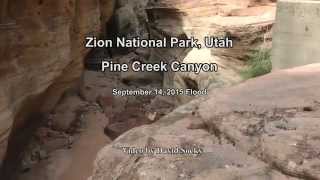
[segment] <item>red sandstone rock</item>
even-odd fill
[[[29,122],[29,118],[31,114],[44,112],[51,110],[65,90],[75,85],[83,70],[83,60],[88,50],[84,48],[83,43],[84,36],[90,33],[99,35],[101,31],[101,26],[100,15],[102,10],[103,22],[104,25],[112,13],[112,8],[100,8],[98,1],[77,0],[73,1],[50,0],[42,1],[31,1],[27,0],[15,1],[9,1],[5,0],[0,2],[1,7],[0,22],[0,115],[0,165],[4,156],[9,136],[12,131],[23,126]],[[113,7],[110,3],[112,0],[103,0],[103,7]]]

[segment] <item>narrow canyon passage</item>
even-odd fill
[[[75,139],[69,147],[62,147],[55,149],[44,157],[38,162],[32,162],[36,164],[34,164],[29,167],[30,169],[24,172],[19,175],[18,179],[25,180],[68,180],[85,180],[92,174],[93,164],[97,152],[104,146],[110,142],[103,132],[103,128],[105,124],[102,119],[97,118],[93,111],[87,115],[88,117],[87,122],[85,126],[81,132]]]
[[[86,70],[83,75],[79,94],[72,92],[66,94],[51,114],[48,113],[45,125],[38,128],[31,139],[24,154],[21,168],[17,180],[85,180],[92,175],[93,165],[98,151],[117,137],[132,128],[146,124],[150,124],[154,122],[171,111],[175,106],[175,101],[174,97],[147,96],[115,96],[112,92],[113,89],[134,89],[139,88],[146,89],[161,88],[161,81],[156,81],[149,83],[132,82],[128,81],[122,82],[119,73],[93,71]],[[122,59],[130,58],[130,56],[119,56],[109,60],[112,61],[118,61]]]

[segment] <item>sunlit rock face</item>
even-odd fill
[[[245,66],[248,55],[251,50],[263,47],[270,48],[271,32],[274,21],[275,11],[275,3],[267,0],[258,2],[251,0],[238,1],[234,0],[200,0],[196,1],[192,0],[157,0],[127,1],[123,0],[118,3],[115,11],[114,26],[117,30],[115,34],[120,36],[133,37],[138,36],[142,38],[161,39],[165,37],[170,37],[189,38],[194,37],[201,42],[207,36],[230,37],[233,41],[233,48],[203,48],[200,50],[196,49],[174,48],[166,48],[144,49],[145,61],[152,62],[157,62],[162,61],[171,62],[176,59],[181,62],[196,63],[217,63],[221,69],[217,72],[209,73],[201,73],[197,75],[193,73],[164,73],[164,79],[163,84],[165,88],[189,88],[184,79],[191,79],[196,83],[199,89],[207,88],[211,85],[214,87],[220,87],[229,86],[237,83],[242,80],[239,73]],[[134,49],[128,51],[135,51]]]
[[[228,37],[233,40],[233,48],[206,48],[203,43],[202,49],[192,48],[194,49],[151,49],[151,59],[171,61],[173,58],[183,62],[194,63],[217,63],[220,67],[218,72],[208,73],[201,73],[197,75],[193,73],[186,73],[166,74],[164,82],[165,87],[189,88],[184,79],[192,79],[197,83],[199,89],[208,88],[209,86],[216,87],[223,87],[232,85],[241,81],[242,79],[239,74],[245,65],[247,60],[248,55],[253,49],[257,49],[263,47],[270,48],[271,34],[271,30],[274,22],[275,12],[275,3],[268,1],[246,1],[226,0],[222,1],[202,0],[197,1],[189,0],[162,0],[160,1],[149,1],[147,8],[151,37],[175,36],[182,37],[196,37],[201,43],[206,36],[224,37]]]
[[[113,6],[113,0],[89,0],[72,0],[68,1],[56,0],[1,0],[0,3],[1,12],[0,17],[0,129],[0,165],[4,157],[7,147],[9,135],[25,125],[31,123],[36,119],[29,120],[29,116],[35,112],[44,112],[51,109],[56,103],[60,96],[65,90],[74,86],[82,71],[82,61],[88,50],[84,48],[83,41],[85,35],[89,34],[99,35],[102,25],[109,19],[112,12],[112,8],[104,8]],[[101,13],[103,22],[99,21]]]
[[[280,0],[277,5],[277,21],[276,25],[274,29],[274,38],[272,52],[272,59],[273,69],[275,70],[291,68],[308,64],[316,63],[320,62],[320,56],[319,45],[320,37],[319,33],[320,21],[320,10],[319,12],[320,5],[320,1],[306,1],[302,0],[298,1],[294,1]]]
[[[267,180],[285,180],[320,179],[319,170],[320,159],[317,152],[320,146],[318,139],[320,135],[319,129],[320,99],[319,91],[320,87],[318,76],[320,72],[320,64],[317,64],[276,72],[250,80],[238,85],[211,92],[204,98],[200,98],[178,108],[153,124],[132,129],[119,137],[100,151],[97,157],[93,174],[88,180],[105,180],[111,177],[121,180],[133,179],[137,180],[162,179],[179,180],[183,179],[198,180],[210,180],[214,179],[225,180],[244,179]],[[199,148],[203,150],[199,156]],[[183,148],[178,150],[174,148]]]

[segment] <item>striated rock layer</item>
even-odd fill
[[[197,99],[177,109],[153,124],[133,129],[122,135],[109,145],[100,151],[96,160],[94,173],[90,180],[106,180],[111,178],[121,180],[148,180],[159,179],[176,180],[180,179],[189,180],[208,180],[217,179],[222,180],[245,179],[274,180],[320,179],[319,139],[320,97],[319,93],[320,87],[319,81],[320,69],[320,64],[315,64],[294,69],[281,71],[251,80],[239,85],[229,88],[218,89],[210,93],[208,97]],[[180,148],[189,149],[189,153],[168,153],[152,154],[150,148]],[[140,153],[134,149],[142,149],[144,153]],[[203,150],[199,155],[199,148]]]
[[[147,9],[151,37],[156,38],[160,38],[164,36],[191,37],[198,39],[202,44],[202,49],[152,49],[150,59],[171,61],[175,59],[187,63],[217,63],[220,67],[218,72],[208,73],[201,73],[197,75],[193,73],[183,73],[169,74],[165,77],[164,86],[169,87],[189,88],[185,79],[191,79],[196,83],[199,89],[203,89],[211,85],[215,87],[226,87],[240,82],[242,79],[239,72],[244,68],[249,55],[252,51],[261,48],[270,48],[271,36],[271,32],[274,21],[275,13],[275,3],[268,1],[241,1],[225,0],[221,1],[213,0],[201,0],[197,1],[187,0],[163,0],[159,1],[149,1]],[[228,37],[233,40],[233,48],[206,48],[203,43],[205,36],[220,37]]]
[[[164,80],[163,84],[165,88],[192,88],[188,85],[190,81],[195,85],[194,89],[204,89],[211,85],[214,87],[226,87],[237,83],[242,80],[240,73],[244,68],[248,59],[248,55],[254,50],[258,50],[261,48],[270,48],[271,44],[271,32],[274,21],[276,7],[274,1],[265,0],[265,1],[244,0],[240,1],[232,0],[151,0],[137,0],[133,1],[123,0],[119,0],[115,12],[114,22],[115,34],[120,36],[133,37],[139,36],[143,38],[160,39],[167,37],[189,38],[193,37],[202,42],[202,49],[170,48],[131,49],[124,52],[133,51],[137,54],[144,54],[144,61],[153,62],[157,62],[162,61],[171,62],[175,60],[186,63],[217,63],[219,66],[219,72],[193,74],[195,73],[174,73],[172,72],[164,73]],[[233,48],[205,48],[203,41],[205,36],[222,37],[228,37],[233,40]],[[182,102],[188,101],[188,97],[181,97]],[[131,76],[131,79],[141,79],[141,77]]]
[[[72,0],[68,1],[56,0],[0,0],[0,6],[1,11],[0,18],[0,129],[0,165],[5,156],[10,135],[19,133],[19,129],[28,124],[33,123],[36,119],[31,117],[35,113],[45,112],[51,109],[56,103],[61,95],[65,90],[74,86],[76,81],[80,76],[83,68],[81,63],[88,50],[83,47],[84,35],[90,34],[99,35],[101,30],[112,14],[113,0]]]

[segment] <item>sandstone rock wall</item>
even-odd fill
[[[144,38],[161,39],[165,36],[170,37],[189,38],[193,36],[201,41],[207,36],[231,37],[234,41],[234,47],[230,49],[208,49],[204,48],[200,50],[195,49],[169,48],[144,49],[146,55],[147,53],[146,61],[151,62],[158,62],[162,60],[169,62],[175,60],[187,63],[217,63],[220,67],[219,73],[201,73],[198,76],[193,73],[165,73],[163,85],[167,88],[188,88],[183,79],[191,79],[197,83],[200,89],[206,88],[211,84],[215,87],[222,87],[231,85],[240,82],[242,79],[239,74],[246,64],[247,57],[250,52],[263,46],[270,48],[272,26],[274,21],[275,9],[274,1],[267,0],[263,1],[246,0],[242,1],[228,0],[219,1],[215,0],[201,0],[197,1],[189,0],[172,0],[128,1],[123,0],[118,2],[117,8],[115,12],[115,27],[117,30],[117,35],[132,37],[140,36]],[[135,51],[133,49],[128,51]]]
[[[319,43],[320,39],[319,31],[320,23],[320,10],[319,12],[320,5],[320,1],[294,1],[282,0],[278,2],[277,8],[277,12],[276,25],[274,31],[274,38],[272,52],[272,62],[274,70],[290,68],[298,66],[314,63],[319,63],[320,61]]]
[[[0,22],[0,138],[0,165],[5,155],[9,137],[14,132],[28,123],[32,123],[29,118],[30,114],[44,112],[50,110],[56,103],[61,95],[65,90],[74,86],[76,81],[80,76],[83,68],[82,61],[88,50],[84,48],[84,36],[88,34],[99,35],[102,28],[101,24],[105,24],[112,14],[113,0],[72,0],[68,1],[56,0],[0,0],[1,15]]]
[[[233,48],[205,48],[204,43],[201,49],[152,49],[149,61],[157,61],[162,60],[171,61],[175,59],[185,63],[216,63],[220,66],[218,72],[208,73],[201,73],[197,75],[193,73],[169,73],[165,74],[164,83],[164,87],[189,88],[184,79],[191,79],[196,83],[199,89],[204,89],[210,86],[215,87],[224,87],[232,85],[242,81],[240,74],[241,70],[245,67],[248,56],[252,50],[263,48],[270,48],[272,38],[271,35],[275,14],[275,4],[270,1],[238,1],[226,0],[222,1],[202,0],[198,1],[186,0],[181,0],[177,1],[171,0],[162,0],[160,1],[149,1],[147,8],[150,31],[150,36],[154,38],[161,38],[165,36],[188,37],[193,37],[202,42],[205,36],[224,37],[228,37],[233,40]],[[180,99],[185,102],[184,97]]]

